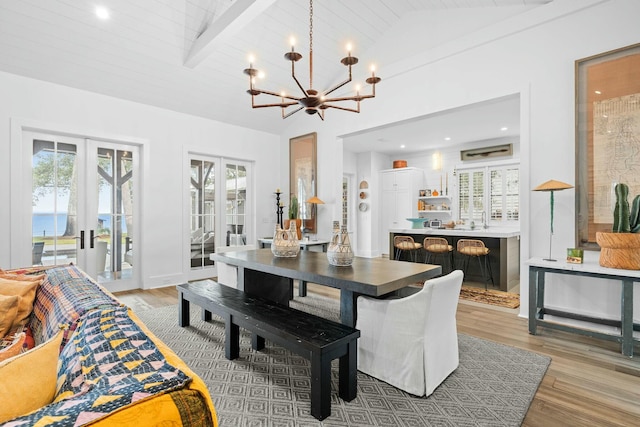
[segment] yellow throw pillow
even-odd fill
[[[0,363],[0,402],[4,402],[0,407],[0,424],[18,416],[25,415],[51,403],[54,399],[57,377],[57,367],[60,348],[64,332],[60,330],[53,338],[29,351],[15,356]],[[3,404],[10,401],[12,404]]]
[[[11,296],[17,295],[19,298],[17,315],[12,324],[11,330],[26,324],[33,309],[33,302],[35,298],[37,288],[41,282],[40,280],[34,282],[30,281],[18,281],[0,278],[0,295]]]
[[[17,317],[19,297],[17,295],[9,296],[4,295],[0,295],[0,339],[4,338],[7,335],[11,332],[13,323],[16,317]]]
[[[10,345],[0,350],[0,362],[20,354],[22,350],[26,337],[26,334],[23,332],[16,334],[13,338],[13,340]]]

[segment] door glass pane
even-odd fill
[[[214,264],[209,255],[215,251],[215,165],[213,162],[191,159],[190,187],[190,199],[191,203],[190,216],[191,233],[190,242],[190,264],[193,269],[201,268]]]
[[[134,206],[133,179],[133,153],[130,151],[98,147],[97,181],[98,205],[96,222],[92,226],[95,230],[94,242],[96,250],[96,260],[97,276],[99,282],[133,278],[133,257],[134,243],[132,238]]]
[[[226,246],[233,246],[246,245],[246,231],[244,228],[247,223],[246,201],[247,189],[247,173],[246,166],[226,163],[226,203],[225,207],[226,229]]]
[[[75,237],[77,232],[77,172],[78,164],[76,146],[51,140],[45,140],[33,139],[32,169],[32,241],[33,245],[32,254],[32,261],[34,265],[53,265],[76,261],[77,255],[76,241]]]

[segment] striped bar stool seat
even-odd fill
[[[483,280],[485,283],[485,291],[487,288],[487,283],[490,279],[492,286],[495,286],[491,268],[488,256],[490,252],[489,248],[486,247],[483,241],[472,239],[459,239],[457,245],[457,252],[464,256],[466,258],[463,262],[463,270],[466,278],[467,276],[467,269],[471,258],[477,258]]]
[[[429,263],[433,260],[434,262],[440,256],[442,259],[443,274],[445,274],[444,268],[447,261],[448,261],[448,272],[453,271],[453,246],[449,245],[448,241],[444,238],[436,237],[426,237],[423,242],[423,246],[426,252],[425,263]]]
[[[411,236],[395,236],[394,239],[395,256],[394,259],[399,260],[401,255],[403,251],[409,251],[409,256],[411,260],[415,262],[417,258],[416,252],[422,248],[422,243],[416,243]]]

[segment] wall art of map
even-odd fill
[[[616,183],[623,182],[629,186],[629,203],[640,191],[640,94],[633,94],[620,97],[594,102],[593,109],[593,145],[594,223],[611,223],[615,196],[614,188]]]

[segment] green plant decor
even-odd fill
[[[296,196],[292,196],[290,200],[289,213],[289,219],[297,219],[298,217],[298,200]]]
[[[630,207],[628,200],[629,188],[625,183],[620,183],[615,185],[616,202],[614,210],[614,219],[612,232],[617,233],[636,233],[640,232],[640,195],[636,195]]]

